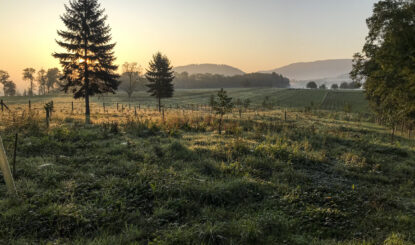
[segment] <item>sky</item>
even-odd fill
[[[365,20],[371,15],[375,0],[150,0],[100,0],[101,6],[105,9],[108,16],[107,24],[111,25],[113,41],[117,43],[115,50],[118,65],[128,62],[138,62],[144,69],[155,52],[160,51],[169,57],[173,66],[204,63],[227,64],[249,72],[274,69],[291,63],[330,59],[352,58],[353,54],[361,50],[368,31]],[[0,0],[0,69],[9,72],[12,80],[16,82],[20,91],[27,87],[27,82],[22,81],[22,70],[27,67],[32,67],[38,70],[56,67],[60,68],[58,61],[50,55],[56,51],[63,51],[55,42],[58,37],[57,30],[66,30],[59,17],[65,12],[64,6],[69,0]]]

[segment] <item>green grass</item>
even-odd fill
[[[310,104],[305,102],[296,110],[288,110],[288,119],[284,121],[284,110],[250,110],[240,119],[237,113],[227,116],[224,135],[217,135],[215,118],[205,112],[168,111],[165,122],[153,111],[142,112],[135,118],[131,112],[96,114],[93,125],[87,127],[67,112],[55,112],[50,128],[46,129],[41,114],[17,119],[13,114],[1,113],[0,130],[8,155],[12,159],[14,133],[19,132],[16,183],[19,195],[17,199],[7,197],[4,182],[0,176],[0,244],[325,244],[415,244],[415,238],[415,143],[401,132],[392,144],[388,131],[356,113],[344,113],[340,111],[312,110],[306,113],[301,107]],[[275,94],[282,101],[293,103],[300,98],[318,101],[329,100],[322,91],[298,90],[271,90],[263,95]],[[179,91],[183,102],[199,101],[208,96],[208,91]],[[264,96],[255,98],[255,90],[232,90],[230,94],[254,98],[259,105]],[[111,121],[104,120],[110,116],[115,119]],[[114,101],[123,98],[114,96]],[[15,103],[14,108],[22,106]]]
[[[304,109],[311,106],[315,108],[338,111],[343,111],[346,104],[349,104],[352,112],[356,112],[369,113],[368,103],[362,91],[344,91],[292,89],[248,88],[250,89],[227,89],[228,94],[235,99],[250,99],[253,106],[260,106],[267,96],[270,102],[275,106]],[[182,89],[175,91],[174,98],[164,99],[163,103],[174,107],[177,105],[182,106],[186,106],[190,104],[208,104],[211,95],[216,95],[218,89],[190,89],[188,90]],[[124,92],[117,94],[91,98],[93,102],[100,106],[104,102],[113,107],[118,103],[126,105],[130,104],[133,105],[150,106],[154,107],[157,101],[146,93],[142,91],[134,94],[130,101]],[[69,109],[73,100],[75,103],[75,107],[83,107],[83,102],[74,100],[68,95],[51,95],[47,96],[37,96],[30,98],[35,108],[43,109],[43,104],[53,99],[56,105],[61,105]],[[2,97],[7,105],[23,105],[27,106],[29,98],[25,97]]]

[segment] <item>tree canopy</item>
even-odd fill
[[[52,89],[54,89],[56,85],[59,85],[59,82],[60,72],[58,68],[52,68],[47,70],[46,79],[47,77],[46,88],[48,94]]]
[[[136,91],[141,87],[143,87],[142,80],[142,70],[140,66],[135,62],[129,63],[130,62],[125,62],[122,67],[123,73],[121,76],[120,80],[121,82],[119,88],[120,89],[126,92],[129,98],[130,99],[135,91]]]
[[[382,121],[392,127],[394,127],[398,121],[409,121],[413,122],[415,118],[415,29],[415,2],[403,0],[382,0],[375,4],[373,14],[367,21],[369,32],[364,45],[362,52],[355,54],[351,76],[356,82],[363,82],[367,97],[372,107]]]
[[[317,82],[311,81],[307,83],[306,88],[312,89],[316,89],[318,87],[316,83]]]
[[[0,84],[4,85],[3,86],[3,90],[4,96],[14,96],[16,93],[16,84],[12,81],[10,80],[10,76],[8,72],[0,70]]]
[[[172,67],[168,58],[164,55],[159,52],[152,57],[154,58],[149,62],[149,67],[145,75],[149,83],[147,86],[149,88],[148,92],[154,97],[158,98],[158,103],[159,111],[161,111],[161,98],[169,98],[173,96],[174,88],[172,82],[174,78],[174,72],[172,71]]]
[[[74,98],[85,98],[85,109],[86,122],[89,123],[90,112],[89,103],[89,96],[105,93],[114,93],[118,87],[119,83],[116,71],[119,68],[114,64],[115,58],[113,50],[116,44],[111,43],[112,38],[110,33],[112,29],[106,23],[107,17],[97,0],[75,0],[69,2],[69,5],[65,5],[66,13],[60,17],[67,29],[66,31],[58,31],[61,41],[57,40],[58,45],[65,49],[67,53],[54,53],[53,56],[59,59],[63,68],[62,87],[65,92],[69,91],[74,94]]]

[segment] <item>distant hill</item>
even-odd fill
[[[246,73],[239,69],[231,66],[226,65],[208,64],[190,64],[192,65],[174,67],[173,70],[178,73],[186,72],[190,75],[197,74],[204,74],[208,73],[213,74],[217,74],[227,76],[243,75]]]
[[[264,73],[270,73],[274,72],[282,75],[292,80],[302,81],[311,80],[320,80],[328,78],[336,78],[340,76],[344,76],[344,74],[348,74],[352,69],[352,59],[336,59],[334,60],[328,60],[309,62],[294,63],[289,65],[272,70],[266,71],[261,71]]]

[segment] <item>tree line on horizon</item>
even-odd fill
[[[206,74],[195,74],[189,75],[187,72],[176,73],[174,83],[176,88],[188,89],[211,88],[247,88],[258,87],[281,88],[290,88],[290,80],[282,75],[274,73],[270,74],[260,73],[255,73],[240,75],[231,76],[227,76],[216,74],[204,73]]]
[[[334,90],[339,89],[358,89],[362,87],[362,84],[358,82],[353,81],[351,82],[344,82],[340,83],[340,87],[337,83],[332,84],[330,88],[330,89]],[[306,84],[306,88],[311,89],[328,89],[328,88],[324,83],[319,85],[314,81],[311,81]]]
[[[23,80],[29,82],[29,86],[27,90],[26,88],[21,95],[16,88],[16,83],[10,80],[10,76],[8,72],[0,70],[0,82],[3,86],[3,96],[31,96],[36,95],[36,89],[37,91],[37,95],[44,95],[49,93],[53,91],[58,91],[60,84],[59,80],[60,74],[59,68],[53,68],[46,70],[42,68],[38,72],[33,68],[24,68],[22,75]]]

